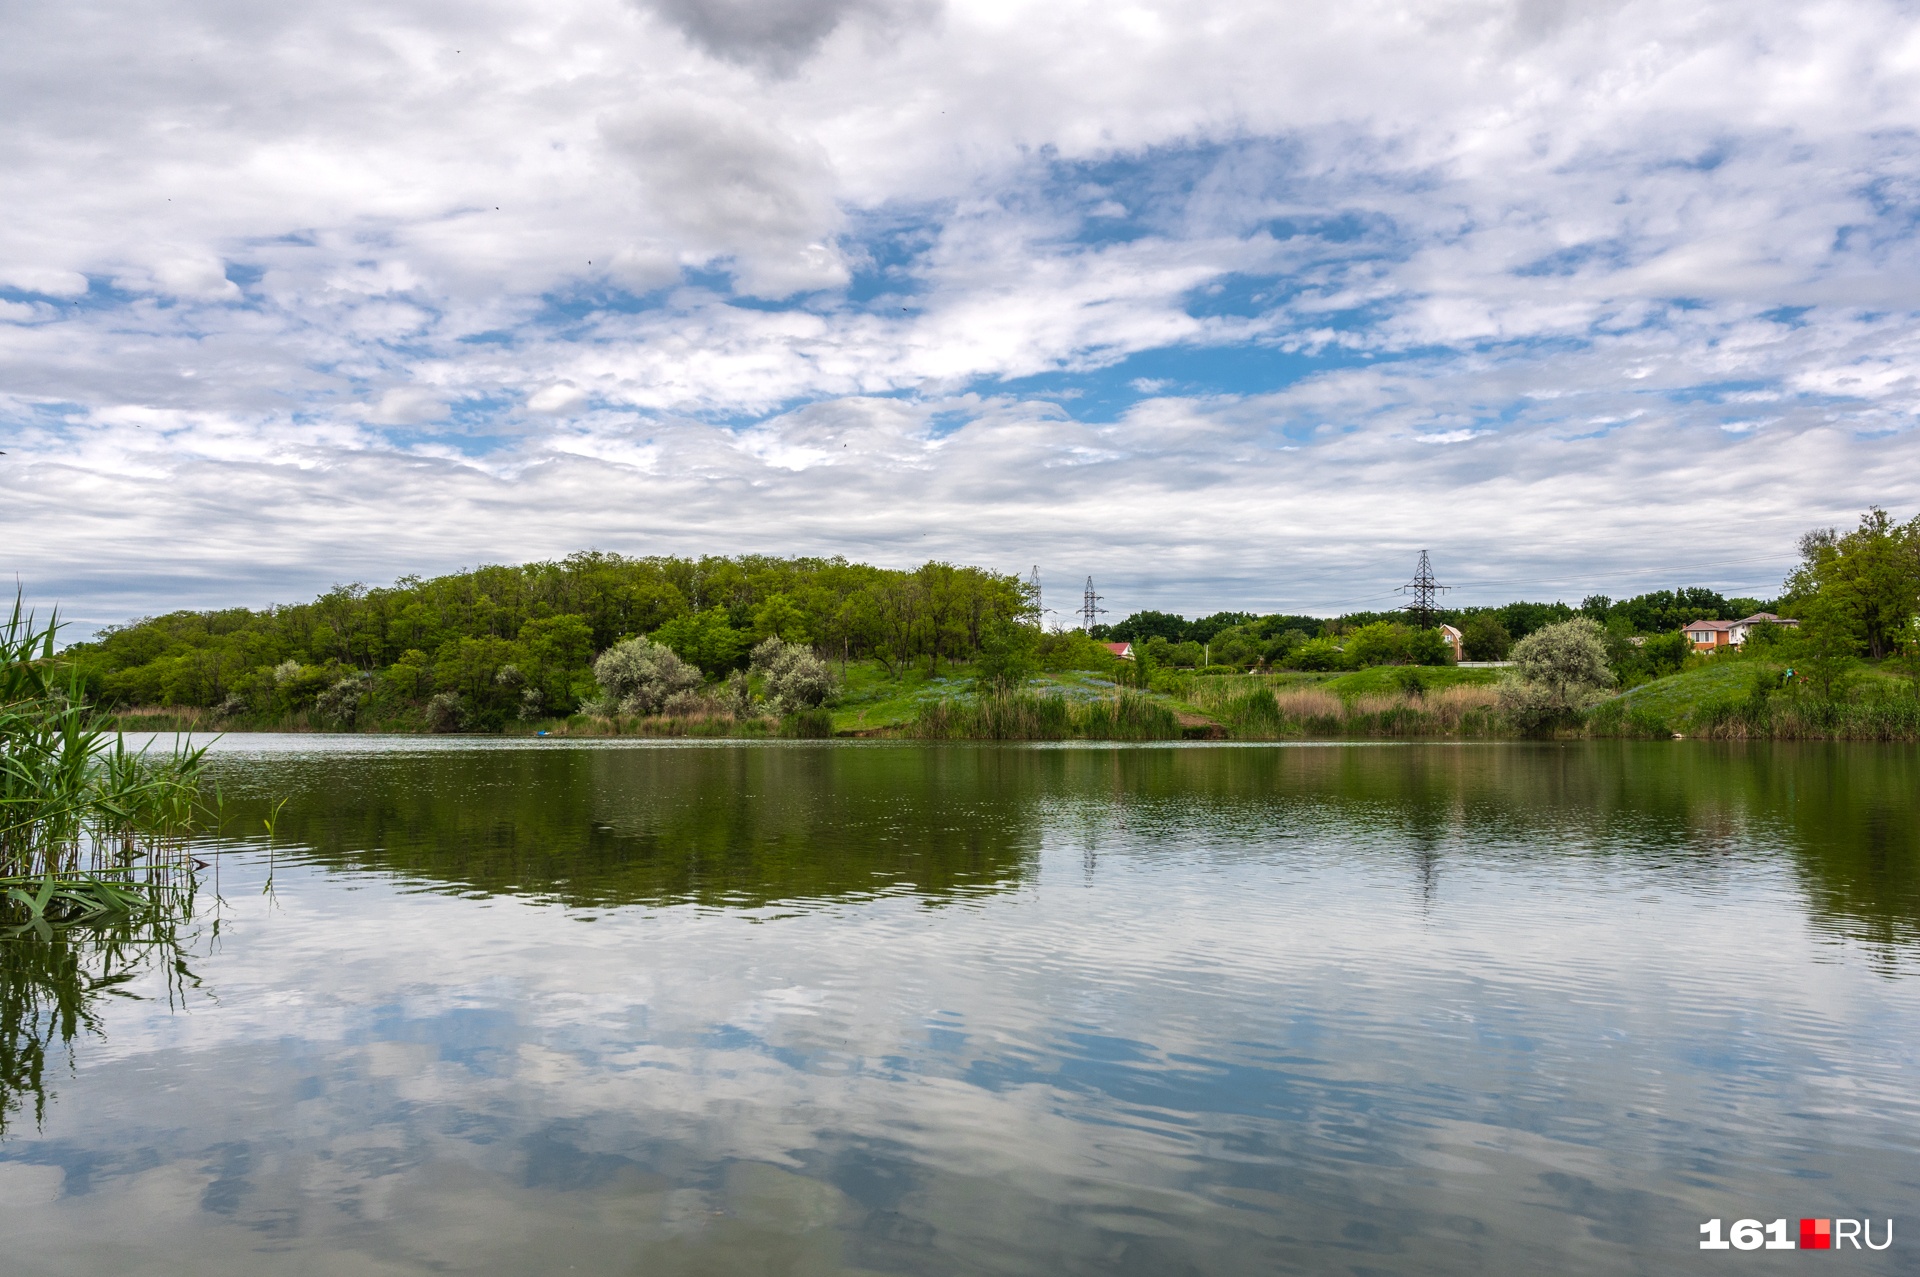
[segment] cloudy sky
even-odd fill
[[[297,600],[331,584],[600,548],[630,553],[832,552],[897,566],[937,557],[1043,574],[1058,605],[1092,572],[1114,608],[1335,610],[1389,604],[1423,546],[1466,603],[1702,584],[1771,593],[1801,531],[1882,503],[1904,519],[1920,507],[1915,224],[1920,215],[1920,28],[1912,4],[1519,0],[945,4],[935,0],[342,0],[320,7],[205,0],[12,0],[0,49],[0,568],[87,623],[180,606]]]

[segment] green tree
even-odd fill
[[[1639,649],[1653,677],[1661,677],[1679,672],[1692,649],[1692,645],[1683,632],[1677,630],[1648,637]]]
[[[1307,671],[1329,671],[1343,668],[1347,656],[1331,638],[1322,637],[1309,640],[1296,647],[1288,656],[1289,664],[1294,668]]]
[[[1437,628],[1413,629],[1408,637],[1407,656],[1410,663],[1425,666],[1441,666],[1454,664],[1453,648],[1442,636]]]
[[[775,637],[790,643],[807,643],[813,638],[812,627],[807,616],[791,597],[784,593],[774,593],[752,612],[752,632],[758,638]]]
[[[730,624],[728,611],[716,606],[702,612],[685,614],[670,621],[655,631],[652,637],[710,676],[720,676],[741,663],[749,648],[750,638]]]
[[[1037,626],[1002,618],[995,618],[985,629],[974,663],[975,677],[982,685],[995,690],[1008,690],[1024,684],[1033,674],[1038,663],[1037,652],[1041,636]]]
[[[1466,619],[1462,627],[1463,648],[1467,659],[1475,661],[1500,661],[1506,659],[1513,645],[1513,638],[1496,613],[1484,610]]]
[[[1404,663],[1408,660],[1410,633],[1405,624],[1381,621],[1362,626],[1347,636],[1345,647],[1348,663],[1356,667]]]
[[[1853,625],[1855,618],[1842,600],[1823,591],[1801,603],[1802,623],[1789,640],[1775,646],[1778,654],[1791,661],[1795,680],[1822,704],[1830,707],[1844,700],[1855,674],[1860,643]]]
[[[1848,636],[1857,650],[1878,661],[1894,650],[1920,604],[1920,518],[1898,526],[1882,508],[1871,507],[1854,530],[1843,535],[1831,528],[1812,531],[1800,541],[1801,563],[1786,583],[1804,618],[1811,615],[1808,601],[1818,597],[1820,623]]]
[[[1606,656],[1605,632],[1589,617],[1582,616],[1540,629],[1515,643],[1511,653],[1516,669],[1500,685],[1501,703],[1522,727],[1537,728],[1563,721],[1600,700],[1614,681]]]

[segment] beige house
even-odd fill
[[[1465,659],[1464,648],[1464,637],[1462,631],[1449,624],[1443,624],[1438,627],[1442,639],[1450,645],[1456,663]]]

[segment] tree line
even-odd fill
[[[436,697],[457,697],[464,726],[497,727],[510,717],[569,713],[600,690],[591,670],[596,656],[622,640],[645,634],[715,681],[747,666],[752,651],[770,637],[805,645],[840,660],[875,659],[894,670],[923,659],[931,670],[973,658],[989,630],[1031,611],[1025,588],[1016,576],[936,561],[902,572],[830,558],[624,556],[584,551],[553,562],[484,567],[433,578],[404,577],[390,587],[338,586],[308,604],[168,613],[110,629],[64,653],[92,696],[106,706],[194,706],[263,719],[301,711],[336,719],[426,705]]]
[[[109,629],[63,654],[87,695],[105,706],[200,706],[231,718],[273,720],[296,712],[343,724],[365,714],[404,725],[501,726],[507,719],[565,715],[607,693],[594,674],[594,660],[621,642],[642,637],[674,654],[711,686],[744,676],[754,651],[774,638],[830,661],[875,660],[898,676],[913,664],[931,675],[957,663],[1004,685],[1036,669],[1117,669],[1098,639],[1130,640],[1143,659],[1126,672],[1141,680],[1149,667],[1332,670],[1383,664],[1446,664],[1453,656],[1436,631],[1411,625],[1405,612],[1360,612],[1334,618],[1221,612],[1195,619],[1146,610],[1090,632],[1041,633],[1033,600],[1018,576],[935,561],[904,571],[817,557],[632,557],[589,551],[550,562],[484,567],[432,578],[404,577],[389,587],[339,586],[304,604],[169,613]],[[1920,593],[1920,518],[1901,524],[1876,507],[1853,530],[1819,529],[1801,539],[1801,559],[1777,601],[1727,597],[1701,587],[1654,592],[1619,601],[1593,594],[1574,606],[1558,601],[1440,610],[1434,618],[1461,628],[1468,660],[1505,660],[1520,640],[1580,616],[1594,623],[1619,687],[1678,670],[1691,654],[1680,628],[1695,619],[1736,619],[1764,610],[1802,619],[1796,635],[1756,631],[1753,647],[1797,654],[1810,673],[1826,679],[1858,657],[1916,656],[1914,615]]]
[[[1206,665],[1331,670],[1382,664],[1445,664],[1451,651],[1435,632],[1410,625],[1406,611],[1348,613],[1336,618],[1220,612],[1194,620],[1161,611],[1140,611],[1115,624],[1093,627],[1095,638],[1130,641],[1166,667],[1199,668]],[[1433,620],[1461,629],[1465,660],[1494,661],[1508,660],[1515,643],[1551,626],[1585,615],[1606,631],[1612,664],[1624,675],[1650,677],[1678,669],[1689,648],[1678,632],[1691,620],[1736,620],[1777,605],[1759,599],[1729,598],[1704,587],[1651,592],[1617,602],[1603,595],[1588,596],[1578,604],[1518,601],[1498,606],[1435,610]],[[1650,652],[1634,640],[1657,636]]]

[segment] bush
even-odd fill
[[[370,685],[370,675],[355,674],[338,680],[316,698],[313,711],[324,723],[350,729],[354,724],[360,704]]]
[[[1500,684],[1500,702],[1518,725],[1528,729],[1543,728],[1564,721],[1599,702],[1614,679],[1607,662],[1604,630],[1586,616],[1542,628],[1516,643],[1510,652],[1517,670]]]
[[[701,673],[668,647],[644,638],[633,638],[614,645],[596,659],[592,669],[604,696],[594,709],[607,713],[610,708],[638,717],[659,713],[673,695],[699,686]]]
[[[431,731],[444,733],[461,731],[468,723],[468,713],[460,695],[450,691],[436,694],[428,701],[425,711],[427,725]]]
[[[833,737],[834,731],[832,713],[824,708],[802,709],[785,717],[781,723],[781,736],[804,739],[821,739]]]
[[[833,676],[830,668],[807,647],[772,637],[759,644],[752,653],[751,669],[763,678],[767,698],[778,713],[791,714],[823,705],[833,691]]]

